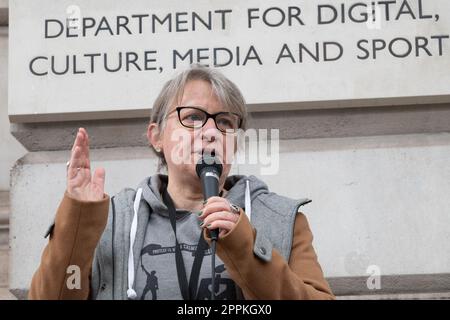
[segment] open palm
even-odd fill
[[[70,196],[80,201],[98,201],[103,199],[104,195],[105,169],[101,168],[96,169],[92,176],[89,154],[89,138],[85,128],[80,128],[76,136],[74,144],[71,151],[71,156],[67,171],[67,191]]]

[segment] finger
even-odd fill
[[[103,168],[97,168],[94,172],[92,179],[92,183],[94,187],[95,192],[96,200],[98,200],[102,199],[104,194],[105,174],[105,169]]]
[[[204,225],[207,225],[219,220],[229,221],[235,223],[238,221],[239,217],[239,216],[230,212],[226,211],[222,211],[218,212],[215,212],[207,216],[204,220]]]
[[[205,205],[217,202],[223,201],[226,199],[218,196],[214,196],[209,198],[204,202],[204,206]]]
[[[79,129],[76,136],[75,135],[75,140],[72,147],[71,154],[71,158],[72,158],[74,151],[75,153],[75,148],[79,147],[80,151],[82,150],[84,143],[84,136],[83,134]],[[78,159],[81,155],[81,152],[78,155]],[[72,164],[71,162],[70,164]]]
[[[222,238],[230,231],[223,229],[221,231],[220,229],[219,238]]]
[[[83,139],[85,150],[84,150],[88,161],[89,163],[89,168],[90,166],[90,148],[89,143],[90,145],[89,136],[86,129],[84,128],[80,128],[80,132],[81,131],[83,135]]]
[[[80,130],[80,131],[83,135],[87,142],[88,142],[89,138],[87,131],[85,128],[82,127],[78,129]]]
[[[228,201],[222,198],[222,200],[221,201],[217,201],[213,203],[205,205],[205,206],[202,211],[202,214],[198,217],[202,219],[203,219],[207,217],[209,215],[215,212],[222,211],[231,211],[230,205],[229,205]]]
[[[90,168],[90,157],[89,142],[89,138],[87,132],[84,128],[80,128],[79,131],[81,133],[82,137],[82,143],[81,143],[83,162],[83,167],[88,168]]]
[[[228,232],[232,230],[236,224],[230,221],[222,220],[217,220],[207,225],[206,226],[207,229],[211,230],[218,229],[225,230]]]
[[[81,155],[81,147],[78,146],[77,145],[72,153],[67,171],[68,178],[70,179],[74,178],[77,174],[79,170],[77,169],[82,167],[83,161]]]
[[[80,128],[77,132],[74,142],[74,143],[71,150],[74,151],[76,146],[81,146],[83,138],[83,134],[84,133],[80,132]]]
[[[96,185],[100,186],[103,188],[105,181],[105,169],[103,168],[97,168],[94,172],[93,178],[92,182]]]

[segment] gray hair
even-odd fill
[[[202,80],[207,82],[211,85],[213,92],[223,106],[228,107],[230,112],[234,112],[241,116],[242,121],[240,129],[246,130],[248,121],[248,116],[245,99],[237,86],[216,69],[211,68],[198,64],[192,64],[189,68],[179,73],[170,80],[165,83],[154,103],[151,112],[150,123],[156,123],[163,132],[170,106],[176,101],[177,103],[182,99],[185,86],[189,81],[196,80]],[[158,153],[152,148],[160,160],[158,167],[158,171],[163,167],[167,167],[167,163],[164,157],[163,153]]]

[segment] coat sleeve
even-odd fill
[[[231,277],[242,290],[245,298],[249,300],[259,299],[266,300],[277,300],[336,299],[333,294],[324,276],[312,244],[313,236],[306,218],[300,211],[297,215],[294,228],[293,243],[290,259],[286,261],[277,250],[273,248],[271,261],[265,262],[258,258],[253,252],[256,231],[251,225],[245,213],[241,211],[240,217],[235,227],[227,234],[217,242],[217,253],[225,264]],[[204,235],[207,241],[211,242],[206,231]]]
[[[105,195],[103,200],[86,202],[73,199],[66,192],[63,199],[58,208],[55,220],[55,224],[48,243],[43,251],[40,264],[32,279],[28,295],[28,299],[44,299],[48,300],[65,299],[87,299],[89,295],[91,270],[95,249],[106,226],[109,206],[109,196]]]

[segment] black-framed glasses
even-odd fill
[[[211,114],[200,108],[193,106],[180,106],[175,109],[177,112],[180,123],[185,127],[190,128],[200,128],[205,125],[209,118],[213,119],[218,130],[224,133],[236,133],[241,126],[242,122],[242,118],[238,114],[230,112],[222,112]]]

